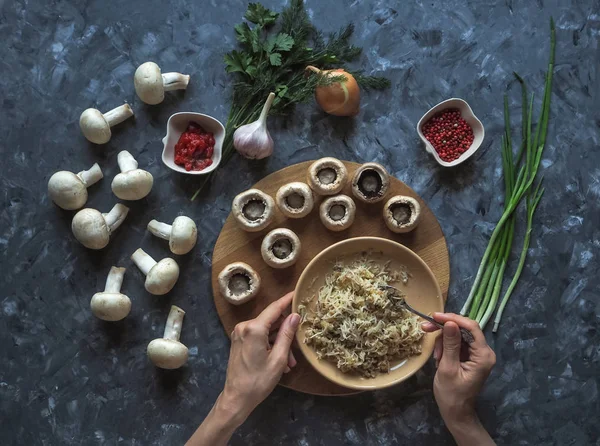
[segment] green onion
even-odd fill
[[[502,316],[505,307],[516,286],[522,272],[526,259],[531,237],[533,217],[536,209],[541,199],[545,189],[540,189],[541,182],[536,189],[536,190],[532,198],[530,195],[527,199],[527,228],[517,269],[509,286],[501,302],[494,321],[493,332],[497,332]],[[489,319],[489,317],[482,322],[484,327]]]
[[[513,159],[513,152],[508,103],[508,97],[504,97],[504,112],[505,130],[502,139],[502,160],[505,188],[505,207],[503,213],[494,230],[483,256],[472,287],[461,313],[477,321],[483,329],[495,311],[502,288],[503,279],[512,247],[517,216],[515,212],[523,198],[526,197],[527,230],[518,268],[508,289],[503,298],[495,320],[494,331],[496,331],[504,308],[517,283],[523,268],[531,236],[534,213],[542,197],[543,189],[540,190],[541,181],[532,193],[531,188],[535,181],[545,146],[550,112],[551,93],[555,56],[555,26],[552,18],[550,22],[551,39],[549,65],[546,75],[544,93],[539,120],[534,136],[532,138],[533,94],[528,101],[526,82],[515,72],[514,74],[521,86],[522,104],[522,121],[521,142],[517,155]]]

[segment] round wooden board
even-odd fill
[[[214,246],[212,262],[212,282],[214,299],[218,315],[229,337],[236,324],[256,317],[267,305],[295,288],[298,278],[311,259],[325,248],[341,240],[361,236],[376,236],[394,240],[410,248],[425,261],[436,277],[445,302],[449,285],[449,257],[445,238],[436,217],[415,192],[398,179],[391,177],[391,184],[385,200],[375,204],[367,205],[356,201],[357,211],[355,222],[348,230],[336,233],[328,230],[322,225],[318,215],[318,207],[322,199],[317,196],[313,211],[303,219],[288,219],[276,209],[274,222],[265,230],[255,233],[249,233],[240,229],[230,213]],[[254,300],[240,306],[231,305],[220,294],[217,278],[220,271],[228,264],[237,261],[246,262],[256,270],[262,279],[261,291]],[[283,270],[272,269],[263,262],[260,252],[261,242],[266,233],[277,227],[285,227],[294,231],[301,240],[302,250],[299,260],[294,266]],[[299,350],[294,349],[298,364],[291,372],[283,376],[280,385],[302,392],[319,395],[345,395],[357,393],[357,391],[339,386],[329,381],[310,366]],[[382,217],[382,210],[386,200],[395,195],[407,195],[416,198],[421,205],[422,211],[421,221],[415,230],[407,234],[395,234],[387,229]],[[277,190],[283,185],[293,181],[306,182],[307,170],[312,160],[287,167],[269,175],[257,183],[253,187],[275,197]],[[351,177],[360,164],[351,162],[344,162]],[[352,196],[349,181],[342,193]]]

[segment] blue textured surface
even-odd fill
[[[450,310],[459,310],[503,203],[499,145],[502,128],[502,97],[509,84],[511,111],[519,116],[519,93],[510,74],[517,69],[541,99],[549,44],[548,21],[553,14],[557,25],[557,61],[549,139],[542,166],[547,191],[537,214],[530,254],[519,286],[507,309],[499,335],[489,337],[499,361],[480,399],[480,416],[500,445],[598,445],[600,335],[599,328],[600,184],[600,1],[594,0],[395,2],[374,1],[307,2],[316,27],[332,31],[351,20],[357,24],[355,41],[365,48],[359,65],[369,73],[387,75],[394,85],[389,92],[364,94],[360,116],[352,121],[326,116],[312,105],[301,106],[291,120],[270,120],[276,154],[264,163],[233,160],[195,203],[188,202],[197,182],[167,170],[159,160],[167,117],[177,111],[199,111],[226,120],[231,80],[223,70],[222,55],[234,46],[233,24],[240,22],[246,3],[238,0],[192,2],[188,0],[115,2],[89,1],[32,2],[0,0],[0,153],[2,157],[0,225],[0,409],[2,444],[178,444],[188,437],[207,412],[223,384],[229,345],[213,305],[210,286],[210,255],[233,196],[267,174],[290,164],[327,155],[355,161],[380,161],[424,198],[441,222],[451,253]],[[235,435],[232,444],[362,445],[367,444],[453,444],[440,418],[431,391],[434,368],[430,364],[407,383],[389,390],[339,399],[309,396],[278,388]],[[155,178],[155,188],[147,199],[129,204],[132,212],[104,252],[89,252],[74,240],[69,229],[72,214],[56,208],[46,196],[46,180],[57,169],[81,170],[98,161],[106,178],[91,189],[88,205],[106,212],[115,202],[109,183],[117,172],[116,154],[128,149]],[[486,127],[486,140],[474,159],[458,169],[442,170],[424,151],[414,128],[418,119],[431,105],[452,96],[465,98]],[[158,258],[168,255],[168,246],[144,231],[151,217],[168,221],[183,212],[199,222],[200,242],[192,254],[178,258],[183,275],[169,297],[153,297],[144,292],[141,274],[128,259],[139,246]],[[145,355],[146,344],[161,333],[171,303],[186,309],[182,338],[192,353],[187,367],[175,372],[163,372],[150,365]],[[132,79],[135,67],[151,59],[165,69],[192,74],[187,92],[168,94],[162,106],[147,107],[135,96]],[[110,265],[128,266],[123,289],[133,300],[132,314],[121,323],[104,323],[91,316],[88,299],[102,287]],[[105,110],[130,102],[137,116],[115,129],[109,145],[93,147],[80,134],[77,122],[82,109],[92,106]],[[278,10],[284,2],[264,2]],[[515,251],[520,250],[521,227]]]

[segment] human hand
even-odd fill
[[[291,352],[291,345],[300,321],[300,314],[283,315],[291,304],[293,293],[288,294],[269,305],[261,314],[254,319],[237,324],[231,336],[232,341],[225,385],[221,398],[221,402],[230,413],[234,413],[240,425],[248,416],[273,390],[279,381],[283,373],[288,371],[296,365],[296,361]]]
[[[434,380],[434,395],[442,416],[451,432],[455,426],[475,423],[479,424],[475,411],[475,400],[492,369],[496,361],[496,356],[485,340],[485,336],[476,322],[468,318],[449,313],[434,313],[433,318],[440,323],[444,323],[443,334],[436,339],[434,354],[437,370]],[[470,330],[474,338],[474,342],[470,344],[462,343],[459,327]],[[422,325],[423,330],[427,332],[434,332],[440,329],[435,325],[428,322]]]

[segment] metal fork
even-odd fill
[[[437,327],[441,328],[445,325],[435,320],[431,317],[422,313],[415,309],[410,306],[402,296],[402,292],[396,288],[392,286],[388,285],[382,285],[381,288],[387,290],[387,294],[389,299],[393,305],[397,306],[401,306],[405,308],[409,311],[430,322],[437,326]],[[461,327],[460,329],[462,340],[468,344],[474,343],[474,337],[470,331]]]

